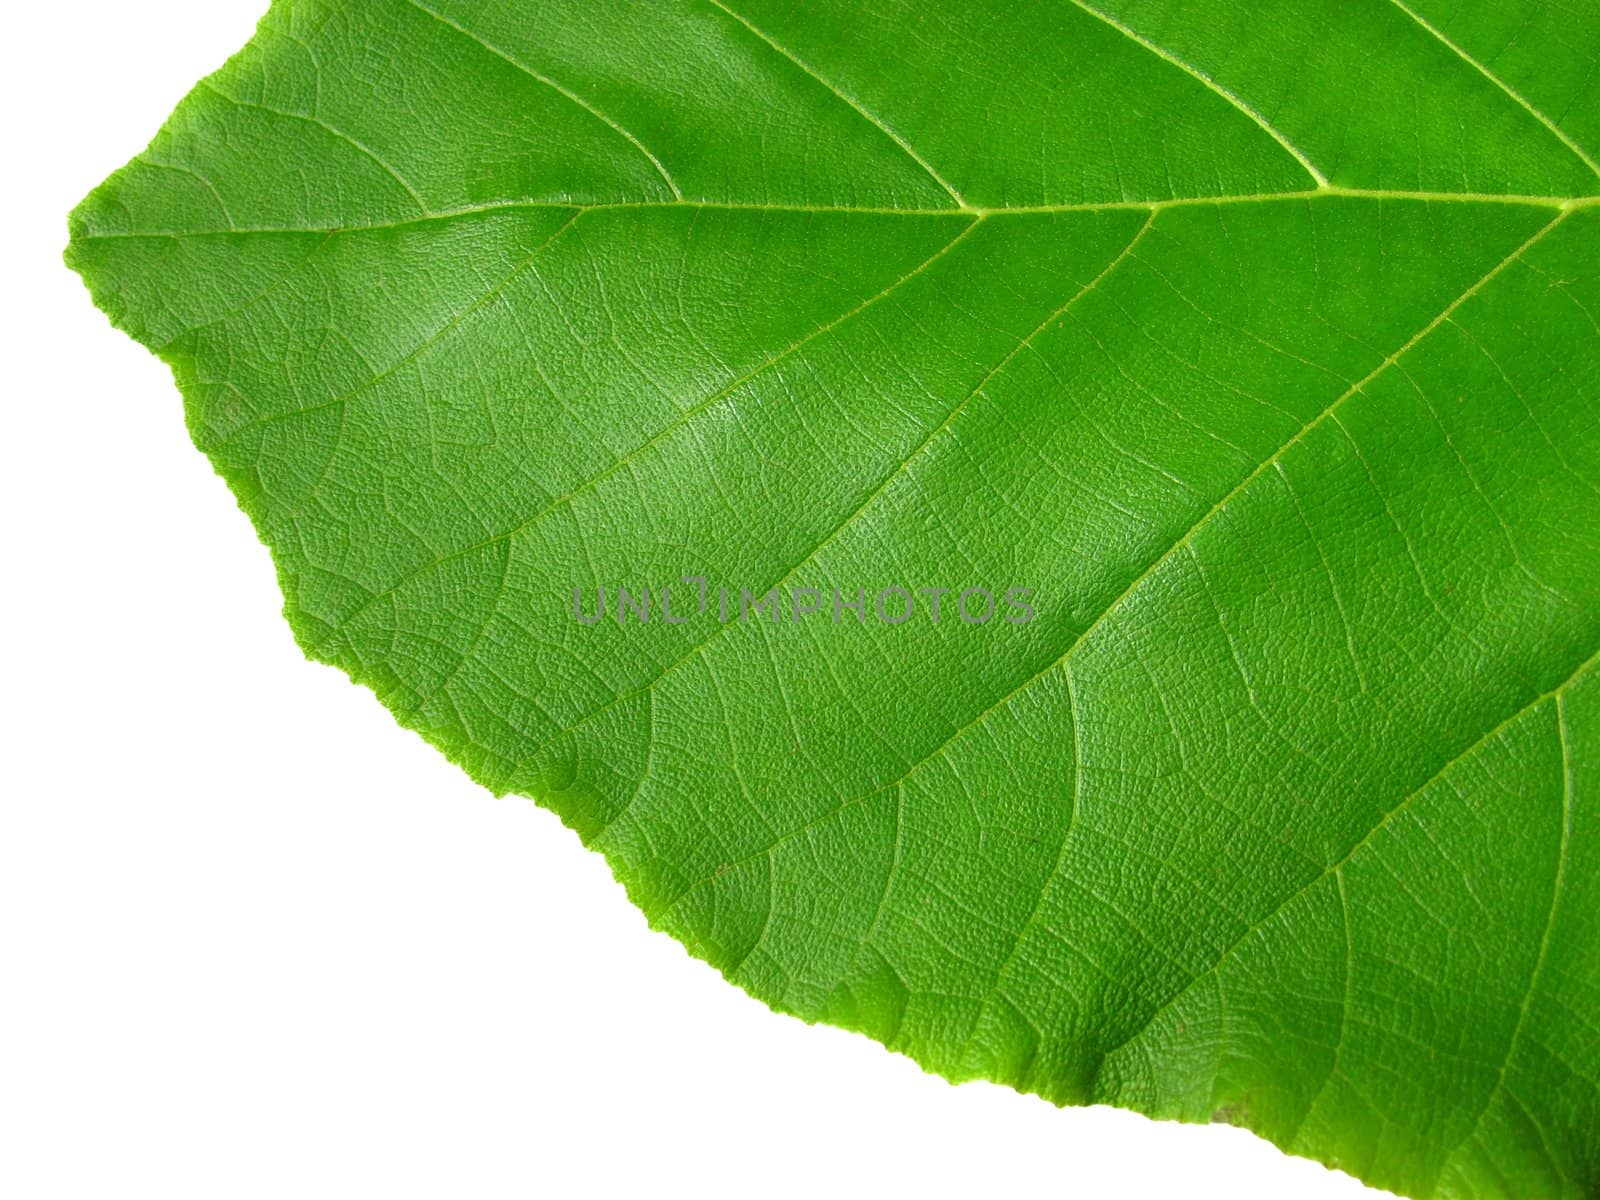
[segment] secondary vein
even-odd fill
[[[1068,0],[1075,6],[1123,35],[1153,55],[1193,78],[1248,118],[1297,161],[1320,189],[1329,187],[1329,181],[1300,148],[1293,143],[1258,111],[1236,94],[1207,75],[1120,21],[1092,7],[1083,0]]]
[[[1390,0],[1393,4],[1424,30],[1478,72],[1541,124],[1558,139],[1599,178],[1600,166],[1590,155],[1550,118],[1481,62],[1418,13],[1402,0]]]

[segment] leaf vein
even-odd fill
[[[1600,179],[1600,165],[1575,141],[1550,118],[1481,62],[1418,13],[1403,0],[1389,1],[1420,27],[1480,74],[1541,124],[1552,134],[1594,174]]]
[[[886,136],[942,189],[948,194],[958,207],[965,209],[969,207],[960,193],[904,137],[856,99],[831,82],[814,68],[791,51],[721,0],[707,0],[710,4],[741,25],[775,52],[805,73]]]
[[[1596,651],[1583,661],[1556,686],[1536,696],[1450,758],[1416,788],[1385,813],[1373,827],[1336,861],[1299,887],[1254,922],[1206,968],[1158,1005],[1141,1025],[1102,1054],[1102,1064],[1119,1050],[1135,1041],[1154,1025],[1156,1020],[1203,980],[1213,977],[1242,945],[1306,893],[1345,866],[1420,795],[1445,776],[1453,768],[1541,705],[1553,699],[1559,701],[1562,694],[1589,671],[1600,658],[1600,651]]]
[[[410,580],[447,562],[518,534],[624,467],[676,429],[689,427],[694,418],[726,398],[743,385],[841,324],[864,311],[928,269],[952,250],[979,225],[975,218],[927,259],[877,293],[804,336],[688,409],[651,437],[596,474],[555,499],[516,525],[481,541],[438,557],[415,568],[364,602],[324,639],[324,644],[375,602],[394,592]]]
[[[1152,213],[1131,240],[1094,278],[1077,290],[1014,346],[879,483],[864,501],[798,562],[784,572],[761,593],[779,587],[832,543],[866,511],[952,423],[973,399],[1049,326],[1061,318],[1080,300],[1091,293],[1127,259],[1157,218]],[[704,652],[709,645],[734,625],[723,625],[640,688],[616,697],[538,747],[528,756],[528,760],[535,760],[560,737],[567,735],[612,707],[658,684],[675,669]],[[872,795],[888,789],[880,787]]]
[[[575,91],[513,57],[481,36],[436,11],[419,0],[404,0],[408,4],[446,27],[455,31],[522,72],[530,78],[554,91],[611,129],[648,160],[676,199],[682,200],[683,194],[674,178],[657,155],[653,152],[633,133]]]
[[[1147,51],[1200,83],[1249,119],[1269,136],[1307,172],[1319,189],[1328,188],[1329,181],[1300,148],[1293,143],[1262,114],[1236,94],[1207,75],[1115,18],[1094,8],[1082,0],[1068,0],[1071,4],[1115,30]]]

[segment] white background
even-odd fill
[[[179,399],[164,366],[110,327],[60,260],[67,212],[88,189],[143,146],[185,90],[246,40],[264,0],[36,1],[6,10],[4,236],[6,373],[3,471],[5,659],[0,844],[0,1196],[34,1198],[432,1197],[825,1195],[1349,1198],[1376,1194],[1232,1128],[1165,1125],[1107,1108],[1062,1111],[991,1085],[948,1086],[863,1038],[773,1015],[645,925],[599,859],[532,803],[483,793],[336,671],[304,661],[285,627],[267,554],[183,429]]]

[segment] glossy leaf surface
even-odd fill
[[[294,631],[309,655],[343,668],[486,786],[548,804],[607,857],[649,918],[773,1007],[860,1030],[951,1078],[988,1077],[1067,1103],[1108,1102],[1182,1120],[1222,1119],[1412,1196],[1592,1196],[1600,1186],[1600,677],[1600,5],[1529,0],[1318,0],[1298,6],[1071,0],[669,0],[280,0],[248,48],[186,99],[153,143],[74,213],[69,256],[111,318],[175,367],[192,431],[275,554]],[[996,602],[988,620],[962,620],[960,593],[982,587]],[[619,587],[653,606],[616,613]],[[777,586],[779,608],[740,612]]]

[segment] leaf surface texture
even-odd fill
[[[1594,1196],[1600,1181],[1600,23],[1592,0],[1316,0],[1286,8],[1151,0],[728,0],[279,0],[248,47],[188,96],[152,144],[74,212],[69,259],[115,322],[174,366],[191,429],[275,555],[294,632],[309,655],[341,667],[486,786],[537,798],[604,854],[650,919],[774,1008],[863,1031],[949,1078],[989,1077],[1064,1103],[1108,1102],[1179,1120],[1223,1119],[1408,1196]],[[932,620],[574,621],[573,590],[675,586],[683,575],[743,589],[1033,588],[1031,622]]]

